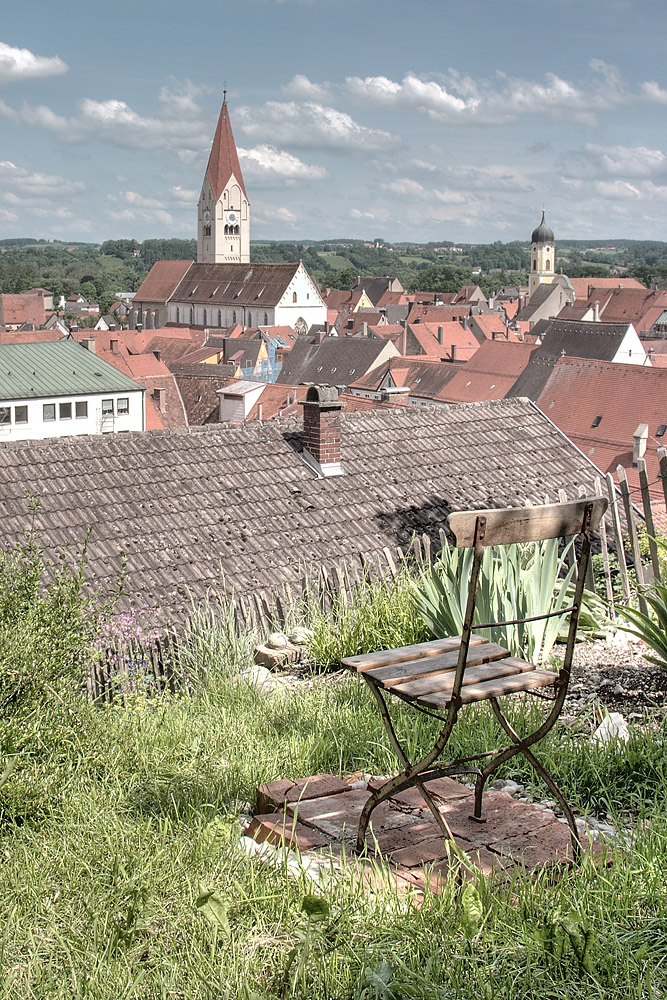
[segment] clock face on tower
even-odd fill
[[[235,223],[239,221],[239,217],[238,213],[233,211],[228,211],[226,217],[227,223]]]
[[[211,215],[209,210],[205,210],[203,214],[203,220],[206,224],[210,223]]]

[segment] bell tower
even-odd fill
[[[250,219],[249,204],[230,122],[225,92],[198,204],[197,227],[197,263],[246,263],[250,261],[249,243]]]
[[[543,209],[541,223],[533,232],[531,238],[531,267],[529,281],[529,296],[531,296],[540,284],[552,284],[555,276],[555,243],[553,231],[545,223],[545,213]]]

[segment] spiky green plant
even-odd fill
[[[653,611],[654,617],[627,606],[617,606],[618,612],[635,627],[618,626],[622,629],[644,641],[654,653],[646,653],[644,658],[667,670],[667,586],[655,582],[651,589],[643,592],[644,599]]]
[[[574,566],[566,566],[573,543],[569,543],[560,554],[558,539],[550,539],[523,545],[503,546],[485,549],[479,584],[476,611],[476,622],[513,621],[560,610],[567,605],[574,574]],[[426,566],[412,589],[416,606],[433,635],[439,637],[461,634],[473,560],[473,549],[459,549],[445,544],[436,561]],[[536,663],[546,659],[558,637],[561,617],[476,630],[504,645],[515,655],[520,655]]]

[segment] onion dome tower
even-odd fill
[[[531,268],[529,282],[529,295],[531,296],[539,285],[544,283],[553,284],[555,272],[555,244],[554,233],[545,221],[545,213],[543,209],[541,222],[533,232],[531,238]]]

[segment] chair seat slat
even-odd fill
[[[368,677],[386,689],[391,690],[394,686],[408,681],[412,678],[445,672],[454,674],[460,650],[456,648],[439,656],[426,659],[422,661],[411,661],[365,671],[364,676]],[[509,655],[509,650],[490,641],[469,648],[465,667],[473,666],[495,659],[501,659]]]
[[[383,650],[347,657],[341,661],[343,666],[355,670],[359,673],[364,673],[373,668],[439,655],[452,649],[458,649],[460,642],[460,637],[454,636],[422,643],[410,645],[388,650]],[[487,638],[477,635],[472,635],[470,645],[472,646],[488,642]]]
[[[501,697],[507,694],[523,692],[553,685],[558,675],[553,671],[536,670],[516,675],[492,679],[475,684],[465,685],[461,690],[461,698],[463,705]],[[449,703],[449,699],[446,693],[436,693],[415,699],[417,703],[426,707],[438,709],[444,709]]]
[[[516,657],[506,657],[475,666],[467,666],[463,676],[463,687],[489,680],[531,672],[535,670],[535,665]],[[416,699],[435,692],[452,692],[454,680],[454,670],[449,670],[424,677],[414,678],[406,683],[396,685],[390,690],[405,699]]]

